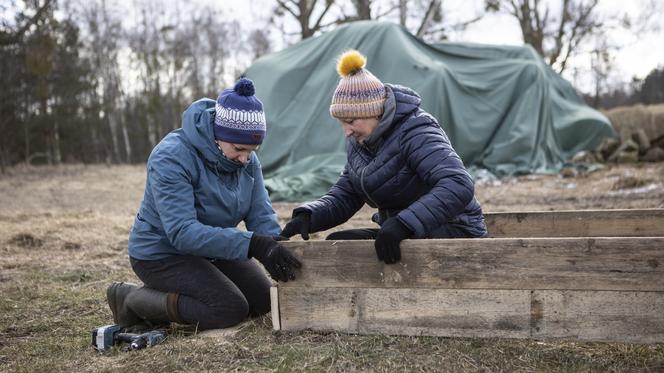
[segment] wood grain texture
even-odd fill
[[[307,329],[322,331],[333,330],[347,333],[444,336],[451,337],[489,337],[555,339],[644,343],[664,343],[664,292],[620,292],[496,290],[405,289],[363,288],[313,288],[279,287],[279,304],[282,330],[291,331]]]
[[[539,338],[573,340],[606,341],[631,342],[636,343],[664,343],[664,292],[604,292],[582,291],[537,291],[533,293],[533,298],[542,305],[544,316],[539,324],[531,331],[532,337]]]
[[[407,240],[402,242],[402,261],[393,265],[387,265],[377,260],[373,241],[293,241],[284,243],[304,264],[296,280],[281,284],[280,287],[352,287],[471,289],[563,290],[664,291],[664,237],[642,238],[544,238],[512,239],[506,238],[427,240]]]
[[[529,336],[529,319],[530,291],[491,290],[481,290],[412,289],[348,288],[279,288],[283,330],[336,330],[350,333],[488,337],[497,336],[516,338],[525,338]]]
[[[485,213],[485,218],[490,237],[505,237],[635,237],[664,236],[664,209],[627,209],[623,210],[580,210],[558,211]]]

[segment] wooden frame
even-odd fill
[[[664,343],[664,231],[660,237],[574,237],[407,240],[402,243],[402,261],[389,266],[377,260],[372,241],[293,241],[284,243],[304,264],[296,280],[283,283],[272,289],[273,325],[276,330],[334,330],[349,333],[588,340],[645,343]],[[543,213],[516,218],[515,213],[493,214],[494,223],[503,221],[504,232],[515,231],[513,220],[545,223],[532,223],[529,231],[539,235],[554,222],[574,220],[571,211],[552,218]],[[663,210],[621,211],[617,214],[631,232],[647,232],[654,235],[664,228],[648,223],[664,217]],[[601,226],[596,222],[589,222],[583,229]],[[646,217],[647,223],[638,224],[637,215]],[[579,212],[588,216],[599,216],[600,212]]]

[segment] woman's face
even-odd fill
[[[248,161],[252,151],[254,151],[259,145],[253,145],[237,144],[225,142],[218,140],[216,142],[219,148],[227,159],[239,162],[245,165]]]
[[[379,121],[378,118],[359,118],[355,119],[338,119],[343,129],[345,137],[354,137],[359,143],[363,143],[366,138],[371,134],[378,125]]]

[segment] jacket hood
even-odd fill
[[[419,94],[413,90],[407,87],[399,85],[385,84],[386,88],[391,91],[394,96],[394,103],[396,106],[394,111],[394,115],[391,122],[401,122],[406,117],[419,108],[421,103],[421,98]]]
[[[386,92],[386,98],[384,106],[384,112],[376,128],[367,138],[363,143],[371,149],[377,148],[380,144],[385,136],[390,133],[395,126],[403,121],[403,119],[419,108],[421,102],[421,98],[418,93],[408,87],[397,85],[385,84]]]
[[[204,98],[193,102],[184,112],[182,116],[182,128],[186,138],[191,145],[207,160],[213,162],[218,161],[221,155],[215,143],[214,138],[213,128],[215,109],[215,100]]]
[[[184,112],[182,116],[182,128],[186,139],[190,145],[196,149],[210,167],[220,172],[233,172],[242,167],[242,164],[226,159],[219,150],[215,141],[214,132],[215,100],[204,98],[193,102]]]

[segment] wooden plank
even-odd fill
[[[402,261],[393,265],[387,265],[377,260],[373,241],[301,241],[283,242],[302,260],[303,266],[296,280],[281,284],[282,287],[354,287],[415,288],[553,290],[613,290],[636,291],[664,291],[664,237],[643,238],[545,238],[511,239],[506,238],[427,240],[407,240],[402,243]]]
[[[485,218],[490,237],[631,237],[664,236],[664,209],[625,209],[623,210],[579,210],[559,211],[486,213]]]
[[[643,343],[664,343],[664,292],[608,292],[544,290],[540,291],[466,289],[462,290],[442,289],[330,288],[306,287],[279,287],[279,298],[282,330],[291,331],[310,329],[320,331],[334,330],[347,333],[370,334],[420,335],[456,337],[491,337],[557,339]]]
[[[604,292],[582,291],[535,291],[533,297],[533,301],[540,304],[543,310],[543,316],[541,320],[532,331],[532,337],[536,338],[599,341],[611,341],[637,343],[664,343],[664,292]]]
[[[280,316],[279,303],[279,295],[278,288],[274,286],[270,288],[271,310],[271,317],[273,326],[273,330],[278,331],[276,330],[281,330]]]
[[[518,338],[525,338],[529,336],[529,317],[530,291],[493,290],[403,289],[360,288],[309,288],[279,287],[282,330],[332,330],[350,333],[485,337],[496,336]]]
[[[282,330],[300,330],[304,329],[321,330],[334,330],[352,332],[358,330],[358,317],[355,292],[359,292],[363,289],[343,288],[299,288],[293,287],[287,288],[280,285],[278,289],[279,295],[279,308],[282,316],[280,321]]]

